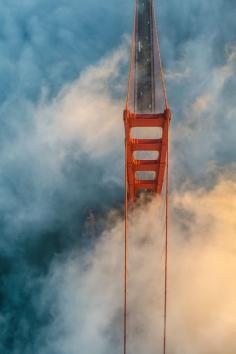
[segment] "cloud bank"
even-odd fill
[[[26,109],[31,112],[31,120],[20,125],[14,124],[14,143],[10,140],[2,141],[0,186],[1,232],[2,301],[1,320],[3,330],[1,334],[1,351],[5,353],[34,353],[39,350],[35,342],[40,328],[52,320],[49,311],[42,312],[39,303],[40,293],[52,261],[56,257],[70,252],[73,248],[80,252],[80,248],[87,248],[104,227],[106,213],[112,207],[120,208],[122,200],[123,171],[122,148],[120,141],[123,131],[120,122],[120,113],[122,106],[119,96],[123,89],[121,72],[128,59],[127,41],[125,41],[116,51],[97,63],[96,68],[92,66],[86,69],[77,81],[62,90],[49,104],[43,97],[37,105],[28,102]],[[112,84],[113,90],[109,90]]]
[[[232,176],[221,176],[211,191],[201,188],[183,193],[174,193],[171,199],[170,250],[168,316],[168,352],[173,354],[186,353],[234,353],[236,348],[235,343],[236,312],[235,295],[236,290],[234,280],[236,269],[235,258],[236,254],[235,231],[236,182]],[[49,297],[54,317],[53,325],[43,330],[41,336],[44,346],[39,353],[75,353],[94,352],[103,354],[111,352],[118,353],[122,350],[122,299],[123,221],[112,212],[108,219],[113,226],[104,231],[100,240],[93,251],[85,257],[78,258],[76,253],[67,261],[56,260],[49,275],[43,298]],[[147,206],[142,206],[131,215],[129,247],[129,293],[128,342],[130,353],[141,353],[145,350],[153,354],[162,348],[163,258],[163,219],[161,203],[155,200]],[[114,217],[117,221],[114,226]]]
[[[1,4],[2,30],[0,34],[1,49],[0,70],[1,127],[0,136],[0,203],[1,219],[0,266],[1,270],[0,351],[6,354],[42,354],[99,353],[104,354],[121,350],[122,326],[122,225],[121,214],[123,198],[123,132],[122,111],[126,87],[128,60],[127,41],[122,34],[130,30],[131,4],[126,1],[112,2],[90,0],[83,4],[71,1],[69,6],[62,1],[25,1],[19,5],[18,1]],[[235,225],[233,212],[235,208],[235,98],[235,37],[234,2],[217,0],[212,4],[201,1],[184,1],[180,9],[177,0],[158,3],[160,40],[173,116],[171,131],[171,182],[172,190],[171,243],[169,295],[169,351],[174,354],[191,353],[235,353],[235,289],[233,279],[235,275]],[[162,288],[161,264],[163,247],[160,228],[163,209],[153,201],[145,210],[139,209],[131,228],[129,345],[131,353],[154,352],[160,347]]]

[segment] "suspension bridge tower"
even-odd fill
[[[157,196],[161,194],[163,189],[164,181],[166,186],[165,190],[166,208],[164,276],[163,343],[163,354],[166,354],[166,329],[167,307],[167,269],[168,239],[168,145],[169,129],[171,114],[169,109],[162,65],[157,30],[155,11],[154,0],[135,0],[135,9],[131,50],[128,90],[124,113],[125,141],[125,241],[124,264],[124,354],[127,354],[127,305],[128,283],[127,269],[128,267],[128,222],[129,206],[132,205],[134,210],[135,202],[140,194]]]
[[[160,194],[162,189],[167,157],[168,133],[170,118],[170,112],[168,105],[165,85],[161,60],[153,0],[136,0],[130,64],[128,91],[124,113],[125,134],[126,142],[126,155],[127,187],[128,200],[133,203],[140,191],[148,191],[154,193]]]

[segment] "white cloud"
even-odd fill
[[[203,188],[192,191],[188,190],[183,194],[174,194],[171,199],[171,217],[169,237],[170,252],[169,257],[168,328],[168,352],[175,354],[185,353],[194,354],[204,353],[213,354],[221,353],[234,354],[236,349],[235,341],[236,315],[236,289],[234,280],[236,273],[236,247],[235,236],[236,220],[235,216],[236,202],[236,183],[223,175],[212,190],[208,191]],[[122,317],[123,223],[118,217],[114,225],[114,214],[110,216],[113,227],[104,232],[94,251],[86,257],[72,257],[62,264],[55,264],[49,279],[49,289],[56,289],[57,297],[54,306],[55,322],[53,326],[45,329],[48,335],[49,340],[44,352],[49,353],[56,349],[56,353],[79,354],[87,353],[108,354],[112,350],[114,354],[119,353],[122,349]],[[163,301],[163,249],[164,245],[163,220],[163,205],[156,200],[151,203],[142,206],[131,214],[129,237],[129,292],[128,347],[130,353],[140,354],[146,351],[153,354],[162,349]],[[58,341],[52,341],[56,337]]]
[[[124,104],[123,100],[115,98],[114,96],[120,88],[121,73],[120,72],[122,65],[126,64],[128,57],[127,45],[125,41],[118,49],[108,56],[100,61],[97,65],[88,67],[81,75],[78,80],[68,87],[63,89],[50,105],[42,105],[38,108],[37,121],[38,119],[39,133],[42,128],[42,139],[55,139],[61,142],[76,141],[80,144],[80,153],[85,152],[95,157],[109,153],[119,148],[123,131],[122,111]]]
[[[180,71],[168,70],[165,74],[165,79],[167,80],[179,82],[186,79],[191,77],[191,69],[188,67],[187,66],[184,70]]]

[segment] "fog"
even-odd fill
[[[132,8],[132,2],[103,2],[89,1],[83,4],[71,1],[69,6],[62,0],[56,2],[16,1],[0,3],[2,28],[0,35],[1,56],[0,63],[0,117],[1,121],[0,144],[0,234],[0,291],[1,311],[0,353],[9,354],[45,354],[97,353],[120,352],[122,343],[122,252],[123,224],[122,216],[123,198],[123,129],[122,112],[126,93]],[[214,5],[201,1],[184,1],[180,7],[176,0],[158,3],[158,18],[161,50],[165,71],[169,100],[172,112],[170,158],[170,255],[168,317],[168,353],[234,353],[235,321],[235,214],[235,98],[235,40],[234,1],[215,1]],[[129,334],[129,353],[145,351],[156,352],[161,344],[163,285],[161,268],[162,260],[162,206],[155,200],[131,215],[130,245]]]

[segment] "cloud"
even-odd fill
[[[118,46],[123,33],[130,29],[128,20],[130,12],[126,10],[131,6],[125,1],[120,1],[119,6],[114,13],[114,3],[108,4],[106,0],[101,0],[98,4],[97,0],[90,0],[85,3],[72,0],[69,5],[63,0],[40,1],[14,0],[10,2],[2,2],[0,6],[2,27],[0,42],[1,51],[0,70],[1,79],[0,90],[0,99],[2,104],[10,100],[15,101],[26,98],[34,102],[40,100],[42,91],[46,90],[49,98],[54,97],[66,83],[70,83],[77,79],[86,66],[97,62],[101,56]],[[106,20],[101,27],[102,16],[106,16]],[[2,113],[0,119],[7,123]]]
[[[186,68],[182,71],[178,71],[170,70],[165,73],[165,79],[177,82],[187,78],[190,76],[191,72],[189,68]]]
[[[1,129],[0,134],[0,206],[1,324],[0,352],[8,354],[68,354],[77,352],[104,353],[121,350],[122,292],[121,285],[122,233],[123,227],[120,218],[123,199],[123,133],[122,110],[126,88],[128,51],[126,40],[119,46],[123,33],[130,30],[131,3],[125,1],[113,2],[89,0],[83,3],[72,1],[69,6],[62,1],[25,1],[1,4],[2,30],[0,36],[1,55],[0,70]],[[232,217],[234,184],[231,180],[234,173],[235,148],[235,40],[234,0],[226,2],[218,0],[213,5],[204,1],[184,1],[179,7],[179,0],[159,3],[159,31],[163,62],[171,79],[167,83],[173,117],[171,131],[171,172],[173,236],[171,243],[169,320],[170,348],[173,352],[204,353],[205,348],[215,354],[218,349],[234,353],[234,319],[233,280],[228,276],[234,273],[234,241],[232,234],[234,226]],[[144,210],[137,210],[137,225],[132,225],[131,253],[132,289],[130,296],[130,331],[132,352],[155,351],[160,342],[157,337],[161,327],[161,288],[160,261],[163,249],[158,221],[161,217],[154,201]]]
[[[122,66],[126,65],[128,60],[128,48],[126,40],[116,51],[100,61],[96,66],[90,66],[83,72],[78,80],[71,85],[63,89],[50,105],[46,103],[39,106],[36,118],[40,129],[43,124],[49,132],[43,136],[49,139],[57,139],[64,142],[78,141],[80,146],[79,150],[79,154],[86,153],[91,157],[95,157],[106,154],[110,154],[112,150],[118,150],[123,132],[121,121],[122,117],[123,100],[118,97],[124,94],[124,90],[121,73]],[[45,116],[49,123],[50,129],[45,121]]]
[[[234,180],[223,175],[209,192],[204,188],[174,194],[171,198],[170,248],[169,263],[168,320],[168,352],[175,354],[186,352],[191,354],[200,353],[216,354],[224,352],[230,354],[235,352],[235,322],[236,308],[235,299],[236,289],[234,279],[236,271],[235,259],[236,255],[235,230],[236,185]],[[52,325],[43,329],[41,336],[44,346],[39,353],[65,353],[69,354],[91,352],[102,354],[109,353],[112,347],[115,354],[122,350],[122,311],[123,221],[112,212],[108,219],[109,229],[104,231],[94,250],[85,257],[74,254],[62,262],[59,258],[52,267],[43,298],[51,299],[53,320]],[[132,213],[130,221],[129,244],[129,298],[128,343],[130,353],[142,353],[145,348],[151,354],[162,348],[163,302],[163,254],[164,244],[162,202],[155,200]]]
[[[27,100],[25,108],[29,118],[19,124],[12,122],[14,129],[14,139],[1,141],[0,207],[1,213],[1,226],[0,261],[2,272],[2,299],[1,320],[2,326],[0,351],[6,353],[35,353],[40,349],[34,341],[30,341],[29,337],[38,338],[39,329],[47,324],[51,316],[49,312],[41,310],[38,302],[49,266],[54,258],[67,252],[72,248],[77,249],[89,247],[93,238],[99,234],[103,228],[105,215],[110,208],[120,205],[122,197],[123,169],[123,154],[121,141],[123,133],[121,102],[119,98],[122,87],[122,69],[128,58],[127,44],[125,39],[123,44],[114,52],[97,63],[96,68],[92,65],[83,72],[77,81],[66,87],[49,103],[43,96],[39,104],[34,105]],[[90,224],[91,218],[95,218],[96,224],[93,228]]]
[[[234,162],[236,158],[234,149],[232,149],[232,143],[236,132],[235,119],[235,105],[233,100],[231,100],[231,91],[235,76],[235,61],[232,55],[228,53],[221,65],[209,67],[206,74],[204,67],[202,67],[207,79],[199,82],[195,75],[199,72],[199,68],[192,70],[192,76],[181,83],[182,88],[185,84],[189,92],[184,91],[185,97],[176,97],[183,102],[183,107],[177,112],[173,111],[171,136],[172,136],[171,149],[171,158],[173,166],[171,174],[174,182],[177,186],[186,179],[186,175],[197,183],[206,184],[206,172],[211,161],[215,161],[220,165]],[[177,81],[177,87],[181,87]]]
[[[78,193],[73,191],[74,187],[77,191],[88,182],[87,189],[91,189],[91,185],[96,185],[100,188],[108,183],[116,183],[119,187],[122,183],[123,173],[121,168],[122,164],[122,148],[121,141],[123,133],[122,120],[122,103],[120,99],[112,96],[120,92],[119,78],[121,67],[126,63],[128,56],[125,42],[119,49],[97,64],[96,68],[92,66],[86,69],[77,81],[62,90],[56,98],[49,104],[43,101],[35,107],[30,106],[32,117],[30,125],[24,124],[15,128],[16,134],[13,145],[11,140],[2,145],[1,154],[1,197],[2,213],[8,210],[8,218],[14,218],[9,226],[11,235],[17,233],[21,224],[34,223],[45,225],[49,223],[51,219],[55,218],[55,209],[54,198],[57,193],[64,195],[59,197],[66,198]],[[90,177],[91,181],[81,181],[83,174],[89,167],[92,172],[94,167],[99,164],[98,171],[106,164],[108,171],[104,168],[97,183],[97,174]],[[76,187],[73,180],[77,175],[80,182]],[[112,170],[113,160],[117,159],[117,166]],[[75,170],[70,170],[71,176],[66,170],[75,166]]]

